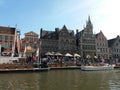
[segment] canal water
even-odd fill
[[[120,70],[106,71],[91,71],[93,72],[88,71],[72,70],[51,70],[47,72],[25,73],[10,73],[0,74],[0,90],[120,90]]]

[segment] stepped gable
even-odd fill
[[[62,31],[67,32],[70,34],[72,34],[73,33],[74,35],[74,30],[68,30],[66,26],[67,25],[63,25],[63,26],[60,32]]]

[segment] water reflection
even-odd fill
[[[115,70],[116,71],[110,71],[92,72],[83,72],[79,70],[59,70],[57,71],[53,71],[38,73],[23,73],[5,74],[0,74],[0,90],[120,90],[120,72]]]

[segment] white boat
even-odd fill
[[[114,69],[114,65],[105,64],[107,65],[99,66],[81,66],[81,70],[84,71],[100,71],[109,70],[113,70]]]

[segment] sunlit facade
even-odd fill
[[[37,50],[37,49],[39,46],[39,35],[32,31],[28,32],[24,34],[25,36],[25,37],[21,39],[21,52],[24,52],[25,46],[27,47],[28,46],[32,47],[33,49]]]
[[[12,52],[12,48],[14,47],[15,36],[16,32],[16,28],[10,27],[6,27],[0,26],[0,44],[1,48],[0,52]]]

